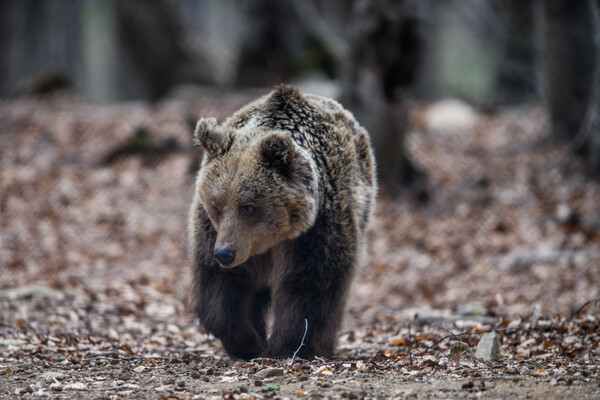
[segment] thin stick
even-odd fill
[[[294,353],[290,363],[289,366],[290,367],[293,365],[296,358],[297,354],[305,343],[304,341],[307,334],[308,326],[308,321],[309,320],[305,319],[305,329],[303,337],[300,345]]]
[[[572,321],[584,308],[590,304],[595,303],[600,303],[600,298],[595,298],[597,299],[592,299],[588,301],[587,301],[582,305],[574,312],[571,315],[567,320],[568,321]]]
[[[412,355],[411,333],[411,324],[409,321],[408,328],[408,342],[407,342],[409,353],[409,363],[412,367],[413,364]]]

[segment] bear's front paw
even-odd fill
[[[221,341],[228,354],[241,359],[248,360],[255,358],[260,357],[265,347],[265,340],[261,338],[255,330],[253,329],[246,331],[240,331],[234,332],[227,338],[222,338]]]

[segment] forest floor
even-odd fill
[[[312,361],[259,359],[246,362],[228,358],[217,340],[201,331],[192,314],[186,224],[200,150],[190,147],[190,123],[200,116],[226,116],[248,100],[248,96],[230,95],[192,103],[171,101],[151,106],[144,103],[93,105],[68,96],[17,99],[0,105],[0,399],[41,397],[68,398],[244,399],[249,398],[490,398],[540,399],[559,398],[600,399],[600,301],[600,249],[600,185],[565,145],[547,140],[547,117],[542,107],[526,106],[483,115],[466,113],[461,120],[459,109],[418,105],[411,107],[410,155],[428,173],[427,200],[408,191],[382,185],[367,264],[358,274],[350,295],[344,327],[339,335],[337,357]],[[489,362],[472,356],[483,334],[494,329],[500,337],[500,354]]]

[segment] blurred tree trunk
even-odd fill
[[[535,60],[534,0],[505,0],[495,4],[500,17],[500,25],[504,33],[503,55],[500,59],[497,87],[497,104],[514,104],[532,98],[536,95]]]
[[[290,23],[291,10],[289,2],[272,0],[252,0],[247,2],[247,31],[243,39],[238,65],[237,86],[271,86],[275,84],[284,82],[289,76],[291,56],[289,52],[290,47],[290,35],[287,29]]]
[[[328,75],[334,75],[333,67],[334,61],[332,57],[327,51],[324,43],[314,36],[306,24],[302,24],[296,11],[293,0],[247,0],[245,6],[246,25],[239,54],[236,85],[241,86],[270,86],[289,81],[292,77],[296,77],[316,71],[324,72]]]
[[[1,0],[0,5],[0,95],[5,96],[20,94],[26,92],[51,91],[56,83],[80,83],[84,80],[81,61],[81,25],[79,17],[82,9],[82,2],[65,0],[50,1],[36,0]]]
[[[213,83],[213,78],[208,61],[203,55],[193,51],[188,45],[186,36],[180,18],[176,13],[172,4],[166,0],[129,0],[115,2],[117,15],[119,38],[142,81],[151,99],[157,99],[164,95],[173,86],[180,83]]]
[[[2,55],[2,60],[0,60],[0,96],[5,96],[10,93],[11,89],[9,83],[9,77],[10,69],[9,65],[10,37],[9,23],[10,11],[9,2],[0,2],[0,55]]]
[[[324,14],[322,4],[313,1],[295,0],[294,4],[301,20],[336,58],[342,85],[341,102],[354,113],[357,119],[371,134],[380,176],[390,183],[412,184],[422,180],[423,174],[406,155],[405,141],[408,119],[406,92],[415,80],[423,47],[415,4],[412,0],[358,1],[349,3],[341,0],[327,2],[329,10],[342,10],[338,15],[344,15],[345,20],[341,23]]]
[[[591,167],[596,168],[600,165],[600,13],[598,0],[583,0],[574,2],[567,0],[548,0],[543,3],[543,54],[547,87],[546,93],[551,119],[551,129],[554,136],[572,140],[576,151],[586,156]]]
[[[589,0],[590,7],[593,24],[593,36],[595,47],[594,57],[593,82],[591,86],[590,100],[589,100],[584,118],[577,137],[575,141],[575,150],[587,156],[589,164],[592,168],[597,169],[600,167],[600,1],[594,0]]]
[[[543,20],[542,56],[544,64],[544,75],[546,86],[545,92],[551,119],[552,134],[557,137],[572,139],[579,132],[587,105],[590,99],[595,63],[594,29],[592,18],[592,0],[573,1],[569,0],[546,0],[542,2]]]
[[[414,4],[406,0],[390,0],[382,2],[370,2],[366,8],[357,11],[359,20],[354,22],[355,26],[362,27],[362,31],[355,32],[356,37],[350,44],[350,55],[344,64],[343,101],[353,110],[371,133],[380,176],[390,183],[413,184],[422,182],[423,174],[407,155],[405,141],[408,124],[408,116],[406,92],[415,81],[421,58],[423,45],[419,30],[419,23]]]

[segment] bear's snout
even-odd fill
[[[214,253],[214,257],[222,266],[226,267],[231,265],[235,259],[236,254],[235,251],[229,248],[225,247],[226,248],[219,248],[215,249]]]

